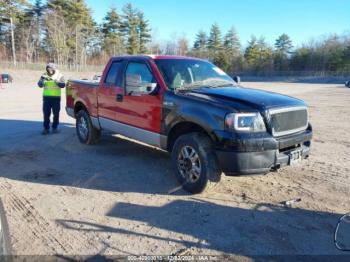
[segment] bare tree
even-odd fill
[[[178,55],[182,56],[186,56],[189,50],[189,43],[188,39],[184,36],[180,38],[179,38],[177,42],[177,44],[178,52],[177,50]]]
[[[48,43],[48,52],[53,60],[54,60],[59,64],[67,64],[69,56],[69,49],[67,45],[67,40],[72,34],[71,30],[66,26],[65,20],[63,15],[59,11],[55,10],[48,10],[44,15],[44,19],[46,26],[46,40]]]

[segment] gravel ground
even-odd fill
[[[61,116],[61,133],[44,137],[39,134],[42,128],[41,91],[35,86],[41,72],[21,71],[12,73],[16,79],[13,84],[3,84],[0,90],[0,196],[3,202],[9,226],[12,252],[18,255],[137,255],[150,254],[165,255],[226,254],[247,257],[258,255],[340,254],[333,245],[333,231],[340,214],[350,211],[350,133],[350,90],[341,85],[288,83],[244,83],[245,86],[274,91],[304,99],[310,107],[310,119],[314,128],[314,137],[310,159],[295,167],[288,167],[276,172],[261,176],[223,177],[222,182],[209,192],[198,195],[190,195],[181,190],[169,194],[177,185],[168,154],[154,148],[135,143],[122,137],[105,134],[98,145],[86,146],[79,143],[75,133],[74,120],[68,117],[62,109]],[[290,208],[283,207],[280,202],[300,197],[302,201]],[[70,76],[85,77],[71,72]]]

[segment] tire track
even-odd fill
[[[14,193],[8,190],[11,186],[6,181],[2,183],[1,182],[0,187],[2,190],[6,190],[7,203],[9,207],[11,215],[13,215],[16,221],[25,221],[28,230],[22,230],[26,237],[25,240],[27,242],[34,238],[36,240],[40,239],[42,243],[50,249],[54,254],[61,253],[65,253],[74,252],[75,249],[67,240],[63,241],[58,240],[54,235],[50,233],[55,226],[45,219],[34,207],[27,198],[20,196],[15,195]]]

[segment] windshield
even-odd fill
[[[169,89],[192,89],[205,86],[210,87],[237,86],[232,78],[219,68],[212,64],[208,62],[198,60],[184,59],[161,59],[155,61]]]

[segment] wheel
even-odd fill
[[[89,144],[94,144],[98,142],[101,135],[101,131],[97,129],[93,126],[89,115],[85,110],[80,110],[76,116],[76,130],[78,138],[81,143],[91,145]]]
[[[218,166],[216,157],[211,140],[207,135],[200,133],[191,133],[180,136],[176,141],[172,153],[172,159],[173,165],[176,171],[176,176],[183,189],[194,194],[203,192],[210,184],[214,184],[220,181],[221,177],[221,171]]]

